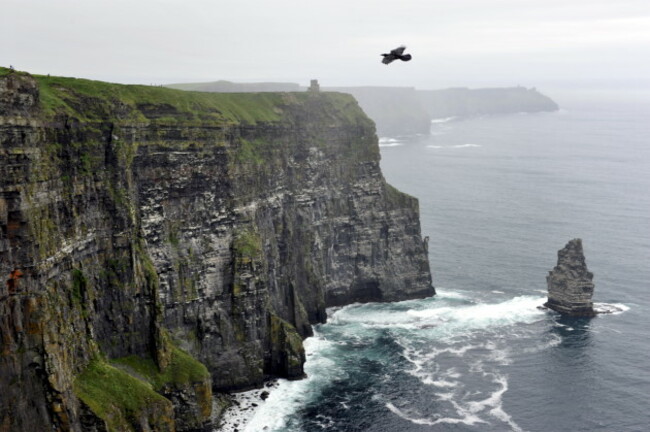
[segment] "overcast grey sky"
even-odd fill
[[[128,83],[159,83],[225,80],[242,81],[287,81],[308,84],[310,78],[318,78],[322,85],[367,85],[414,86],[422,89],[455,86],[490,86],[513,85],[537,86],[552,81],[598,82],[613,80],[634,85],[650,77],[650,0],[338,0],[0,0],[0,64],[35,73],[82,77]],[[410,63],[380,64],[380,54],[403,43],[414,57]]]

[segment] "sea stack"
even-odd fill
[[[582,317],[593,317],[596,313],[593,308],[592,298],[594,290],[593,274],[587,270],[581,239],[573,239],[562,249],[558,251],[558,260],[557,264],[547,277],[548,295],[548,300],[545,306],[567,316]]]

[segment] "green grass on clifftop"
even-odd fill
[[[286,123],[288,118],[304,112],[312,113],[310,120],[324,119],[324,124],[330,124],[334,119],[356,124],[370,122],[351,95],[326,92],[315,95],[305,92],[216,93],[178,90],[159,86],[118,84],[78,78],[43,75],[33,75],[0,67],[0,77],[12,74],[27,78],[32,77],[38,85],[42,112],[47,116],[64,114],[86,121],[110,121],[127,124],[156,122],[165,124],[204,125],[245,124],[252,125],[260,123]]]
[[[42,106],[47,113],[63,112],[87,117],[111,115],[120,110],[130,113],[133,120],[147,120],[148,111],[156,114],[156,118],[163,118],[168,121],[175,119],[200,122],[221,121],[240,122],[254,124],[258,122],[271,122],[279,120],[280,116],[274,108],[282,103],[281,94],[270,93],[266,94],[213,94],[183,91],[154,86],[116,84],[83,79],[34,75],[39,84]]]

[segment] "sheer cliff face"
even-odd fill
[[[6,389],[0,399],[0,430],[118,428],[180,430],[205,427],[209,417],[209,377],[215,390],[258,386],[266,374],[300,378],[304,359],[301,338],[310,334],[310,324],[325,320],[325,307],[359,301],[392,301],[434,294],[425,247],[420,235],[417,200],[387,186],[379,169],[379,154],[373,125],[348,95],[333,94],[202,95],[149,87],[113,85],[82,80],[38,77],[3,71],[0,80],[0,269],[6,281],[0,289],[0,388]],[[123,406],[113,400],[126,380],[150,381],[136,398],[142,399],[141,406]],[[194,370],[195,374],[173,375],[177,370]],[[115,411],[106,412],[106,398]]]

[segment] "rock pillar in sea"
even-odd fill
[[[585,317],[595,316],[592,300],[594,289],[593,274],[587,270],[581,239],[573,239],[562,249],[558,251],[558,260],[557,264],[547,277],[548,295],[548,301],[544,304],[547,307],[568,316]]]

